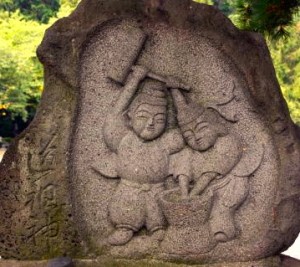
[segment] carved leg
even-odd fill
[[[214,198],[214,202],[213,207],[211,211],[210,220],[209,219],[211,233],[214,239],[218,242],[226,242],[234,238],[235,234],[234,215],[234,209],[231,208],[224,205],[221,192],[220,192],[223,188],[222,189],[215,192]]]
[[[115,232],[108,237],[108,240],[109,244],[114,245],[124,245],[128,242],[130,241],[133,236],[133,230],[126,228],[118,228]]]
[[[146,211],[146,224],[147,228],[158,240],[162,240],[164,235],[164,231],[165,225],[166,224],[164,216],[160,206],[159,207],[158,198],[158,194],[162,192],[163,191],[163,187],[160,187],[156,188],[152,188],[151,191],[145,193],[145,197],[146,203],[145,201]]]
[[[213,238],[218,242],[226,242],[232,240],[235,236],[236,231],[234,221],[234,212],[229,209],[225,207],[223,209],[222,207],[211,212],[213,213],[210,221],[210,225],[211,233],[213,234]]]
[[[134,188],[125,184],[121,181],[115,193],[109,206],[109,216],[112,222],[116,226],[116,231],[108,237],[108,242],[113,245],[123,245],[127,243],[132,238],[133,234],[139,230],[145,223],[145,218],[146,214],[145,207],[145,199],[138,188]]]
[[[234,219],[235,212],[238,208],[245,200],[248,194],[249,186],[247,178],[241,177],[235,177],[233,176],[231,180],[228,184],[214,192],[214,202],[210,218],[210,225],[211,231],[216,241],[221,242],[226,242],[233,239],[236,234],[236,229]]]

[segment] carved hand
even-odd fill
[[[179,175],[178,180],[179,180],[179,184],[182,198],[185,199],[189,198],[188,197],[189,191],[189,177],[185,175]]]
[[[189,87],[182,83],[182,82],[179,78],[172,76],[168,76],[166,79],[166,85],[168,88],[175,89],[183,89],[189,91],[190,89],[190,87]]]
[[[209,172],[208,173],[204,173],[199,179],[192,190],[190,194],[191,197],[198,195],[199,195],[205,190],[212,180],[219,176],[218,175],[217,173]]]
[[[132,67],[133,74],[134,78],[138,79],[139,80],[143,80],[147,75],[149,71],[149,69],[144,66],[138,65],[136,65]]]

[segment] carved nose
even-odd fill
[[[201,133],[197,132],[196,131],[195,136],[196,141],[201,140],[203,136],[202,135]]]
[[[148,126],[154,126],[154,119],[153,118],[149,118],[148,122]]]

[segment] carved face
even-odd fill
[[[134,113],[130,115],[132,129],[139,137],[147,141],[153,140],[160,136],[164,132],[166,125],[167,115],[167,111],[165,106],[155,106],[147,104],[141,104],[134,112]]]
[[[185,140],[190,147],[195,150],[200,151],[204,151],[212,147],[216,142],[219,135],[215,125],[207,121],[204,117],[200,117],[181,128]]]

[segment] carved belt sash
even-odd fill
[[[153,183],[155,184],[145,183],[143,184],[136,182],[124,179],[121,179],[121,183],[128,186],[133,188],[140,189],[140,191],[146,192],[158,189],[164,189],[164,183]]]

